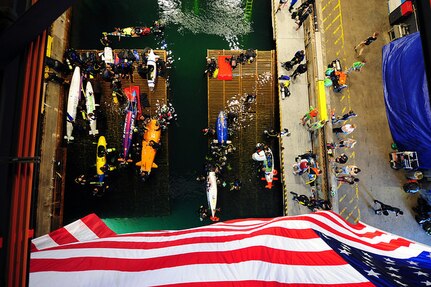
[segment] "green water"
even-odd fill
[[[112,48],[138,48],[151,47],[159,50],[162,46],[172,54],[173,64],[170,73],[170,100],[175,107],[178,114],[178,122],[169,128],[169,164],[170,168],[169,187],[171,206],[171,215],[163,217],[112,218],[105,216],[104,221],[117,232],[128,232],[161,229],[179,229],[202,225],[196,213],[197,208],[207,201],[203,186],[194,179],[203,172],[204,160],[207,149],[207,140],[201,133],[201,129],[207,126],[207,83],[203,75],[207,49],[243,49],[252,48],[260,50],[273,50],[270,1],[254,0],[251,22],[246,21],[244,17],[245,1],[236,0],[216,0],[198,1],[194,0],[172,1],[152,0],[136,1],[108,1],[82,0],[77,2],[73,8],[71,39],[71,47],[78,49],[102,49],[99,39],[102,31],[112,31],[114,27],[120,27],[144,25],[150,26],[155,20],[161,19],[167,24],[163,38],[158,38],[151,35],[144,38],[123,39],[119,42],[114,38]],[[244,216],[264,217],[281,215],[281,206],[270,210],[255,211]],[[222,220],[234,218],[235,214],[229,214],[229,209],[224,208]]]

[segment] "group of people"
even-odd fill
[[[304,127],[305,125],[307,126],[307,130],[312,133],[322,128],[326,125],[327,121],[325,120],[320,120],[312,122],[313,119],[316,118],[319,113],[318,109],[312,106],[310,106],[309,111],[306,113],[304,115],[300,120],[300,125],[301,123]]]
[[[305,173],[316,176],[320,175],[322,172],[319,168],[317,161],[317,155],[311,151],[306,152],[306,153],[299,155],[295,158],[295,162],[293,165],[293,174],[296,175],[301,175]]]
[[[303,23],[313,11],[313,8],[315,0],[307,0],[302,3],[301,4],[298,8],[294,10],[294,7],[298,0],[290,0],[290,4],[288,10],[291,15],[292,19],[294,19],[297,26],[296,30],[297,30],[301,27]],[[275,13],[277,13],[288,4],[288,0],[280,0],[279,5]]]
[[[115,27],[113,32],[109,33],[107,32],[103,32],[100,41],[104,46],[110,46],[111,42],[108,36],[114,36],[118,37],[119,42],[122,37],[141,37],[146,36],[152,34],[159,35],[163,33],[165,28],[164,24],[160,21],[156,20],[151,27],[144,26],[140,26],[128,27],[123,28]]]
[[[229,57],[225,57],[225,61],[231,65],[232,69],[235,69],[239,64],[243,65],[248,63],[249,64],[253,63],[255,61],[257,54],[255,50],[250,48],[244,51],[243,51],[238,55],[232,55]],[[204,75],[211,78],[212,77],[216,77],[217,75],[218,65],[217,61],[215,57],[206,57],[206,67],[204,73]]]
[[[338,148],[353,148],[357,142],[357,141],[351,138],[343,138],[338,141],[338,143],[328,143],[327,145],[328,153],[334,165],[334,171],[337,181],[341,183],[356,184],[360,179],[355,176],[361,171],[356,165],[338,166],[334,164],[343,165],[346,164],[349,158],[345,153],[341,153],[339,156],[335,157],[335,150]],[[333,131],[337,136],[341,133],[347,135],[351,133],[356,129],[356,125],[348,123],[343,124],[348,120],[358,115],[352,110],[350,110],[346,113],[341,116],[337,116],[335,113],[335,108],[331,112],[331,120],[333,125],[342,125],[337,127],[333,127]]]
[[[325,73],[327,79],[324,85],[333,87],[334,92],[339,92],[348,87],[347,82],[347,76],[353,72],[360,72],[367,62],[363,55],[365,48],[377,40],[379,33],[375,32],[364,40],[354,47],[355,55],[358,59],[348,68],[344,72],[338,59],[333,61],[329,64]],[[336,142],[326,144],[332,161],[336,164],[333,170],[338,182],[352,184],[359,182],[357,176],[362,170],[355,165],[346,165],[349,159],[346,153],[335,155],[335,149],[353,149],[357,142],[354,138],[341,138]],[[313,0],[304,2],[295,12],[294,6],[298,0],[280,0],[276,13],[290,4],[289,10],[299,29],[304,21],[313,11]],[[337,137],[342,134],[347,136],[353,132],[357,126],[353,123],[346,123],[346,121],[357,116],[355,112],[349,110],[348,112],[337,117],[333,111],[331,114],[331,120],[333,127],[333,132]],[[304,57],[303,51],[298,51],[293,58],[289,61],[282,63],[282,67],[288,71],[292,70],[297,63],[298,66],[293,74],[283,79],[279,78],[279,80],[286,80],[290,82],[290,78],[294,79],[299,75],[307,71],[307,66],[304,64],[300,64]],[[300,124],[307,126],[310,131],[316,130],[324,126],[326,122],[322,121],[315,121],[313,124],[313,119],[317,117],[319,112],[317,108],[311,107],[300,120]],[[388,215],[388,212],[393,211],[396,215],[404,213],[398,208],[387,205],[375,199],[375,204],[379,204],[380,208],[376,209],[376,214]],[[300,174],[309,169],[309,163],[307,159],[297,160],[295,173]],[[284,90],[283,82],[279,86]]]
[[[166,104],[158,102],[156,104],[156,113],[155,117],[156,117],[159,123],[161,128],[163,131],[167,129],[168,125],[170,125],[171,122],[176,121],[177,121],[177,114],[173,105],[169,102]]]

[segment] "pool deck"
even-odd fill
[[[90,136],[86,133],[78,135],[78,140],[68,146],[68,157],[76,159],[67,167],[67,187],[65,191],[69,193],[66,199],[65,208],[69,215],[73,212],[74,208],[73,204],[88,204],[89,212],[95,212],[103,218],[108,211],[111,217],[114,213],[117,217],[136,216],[161,216],[170,214],[169,177],[169,161],[168,130],[164,130],[161,136],[161,147],[156,155],[155,162],[158,167],[153,169],[148,180],[143,183],[136,174],[137,168],[134,163],[140,160],[140,153],[135,152],[132,147],[130,151],[131,156],[134,161],[126,166],[119,165],[116,170],[112,171],[108,179],[109,190],[103,199],[103,206],[94,201],[89,191],[80,189],[70,180],[79,175],[72,172],[91,170],[90,174],[95,171],[88,157],[95,157],[95,147],[94,142],[98,138]],[[106,137],[108,148],[114,148],[118,151],[122,151],[122,143],[124,119],[124,111],[128,101],[117,94],[117,102],[112,95],[111,82],[104,81],[101,77],[97,77],[91,81],[101,113],[98,117],[98,127],[100,134]],[[133,82],[129,79],[122,79],[122,88],[133,86],[139,86],[140,94],[147,94],[148,107],[141,102],[143,116],[150,117],[155,116],[157,107],[168,102],[168,84],[166,78],[158,76],[154,91],[149,90],[147,80],[140,77],[135,66],[133,74]],[[154,50],[155,54],[166,62],[166,50]],[[78,53],[98,53],[103,52],[96,50],[77,50]],[[142,126],[143,122],[137,120],[135,125]],[[138,54],[142,54],[143,50],[137,48]],[[86,195],[78,194],[77,189]],[[133,142],[140,139],[135,136]],[[121,50],[113,50],[115,54]],[[135,209],[136,205],[142,208]],[[91,190],[91,186],[86,188]]]
[[[274,78],[275,72],[275,51],[264,51],[256,50],[256,58],[252,63],[238,64],[236,68],[232,70],[232,80],[221,80],[209,77],[207,81],[208,87],[208,126],[214,128],[219,112],[223,110],[227,113],[234,112],[237,120],[236,124],[230,126],[234,133],[228,138],[237,149],[227,158],[232,170],[223,172],[222,179],[231,184],[236,178],[242,181],[241,191],[229,191],[229,188],[219,188],[219,207],[223,210],[229,210],[230,218],[253,217],[274,217],[282,214],[282,195],[279,180],[274,180],[272,189],[265,188],[266,182],[262,180],[262,173],[258,171],[259,164],[253,161],[251,156],[255,151],[256,143],[265,143],[274,151],[274,158],[278,158],[278,145],[275,138],[266,138],[264,130],[278,129],[278,102],[275,96],[276,82]],[[217,60],[219,56],[238,56],[243,50],[207,50],[207,57],[213,57]],[[245,103],[246,95],[256,95],[255,101],[249,104]],[[275,160],[275,169],[279,171],[278,160]],[[273,177],[278,178],[278,174]]]
[[[277,55],[277,78],[286,75],[290,76],[294,70],[286,71],[281,65],[285,62],[291,60],[297,51],[304,50],[306,55],[305,59],[307,64],[308,71],[304,74],[297,76],[296,80],[292,80],[289,89],[292,96],[282,99],[279,92],[280,120],[280,129],[288,128],[291,133],[290,137],[282,137],[280,141],[282,174],[284,193],[284,215],[297,215],[308,211],[291,200],[292,196],[290,191],[311,196],[310,186],[306,185],[303,177],[293,174],[292,166],[297,156],[311,150],[318,155],[318,162],[323,172],[317,181],[320,198],[327,198],[328,185],[326,179],[326,163],[325,152],[322,152],[324,137],[322,129],[312,134],[305,127],[300,124],[300,120],[308,110],[310,106],[319,107],[320,119],[325,119],[326,113],[322,112],[322,108],[326,108],[325,97],[320,96],[316,88],[323,75],[318,75],[320,60],[315,52],[319,43],[312,40],[315,35],[306,22],[300,29],[296,30],[296,25],[291,17],[287,6],[276,13],[279,1],[273,1],[273,26]]]

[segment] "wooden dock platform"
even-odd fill
[[[279,171],[278,140],[273,138],[269,139],[263,134],[264,130],[279,130],[277,86],[276,72],[275,51],[256,51],[257,55],[253,63],[239,64],[233,71],[233,80],[225,81],[212,78],[208,78],[208,126],[214,127],[218,115],[221,110],[229,111],[231,109],[228,105],[235,99],[241,100],[239,104],[243,106],[244,95],[251,94],[256,95],[256,101],[246,110],[241,109],[237,115],[239,127],[230,138],[236,149],[229,160],[232,170],[223,172],[223,179],[229,182],[239,178],[242,183],[241,191],[229,191],[229,187],[218,194],[221,209],[229,209],[232,218],[268,216],[277,216],[282,215],[282,193],[280,181],[274,182],[274,187],[270,190],[264,188],[266,182],[262,181],[257,169],[259,165],[250,158],[255,149],[255,145],[259,142],[268,144],[274,152],[275,166]],[[207,50],[207,57],[216,57],[223,55],[238,55],[243,51],[223,50]]]
[[[148,181],[142,182],[137,173],[137,168],[132,162],[126,166],[111,172],[108,178],[109,188],[105,195],[100,198],[91,195],[91,187],[80,187],[73,182],[75,177],[84,172],[88,174],[95,173],[96,147],[95,143],[98,137],[88,136],[88,131],[78,134],[74,143],[68,145],[67,187],[66,194],[65,215],[69,217],[81,217],[87,211],[95,212],[102,217],[130,217],[161,216],[170,214],[168,146],[168,130],[162,133],[161,141],[162,145],[156,156],[157,169],[153,169]],[[125,111],[127,101],[118,96],[118,103],[114,102],[110,82],[106,82],[99,76],[91,80],[96,98],[96,103],[100,103],[97,126],[101,135],[106,137],[108,148],[115,148],[117,152],[122,150],[122,140]],[[154,92],[149,92],[147,80],[140,77],[135,67],[133,78],[133,82],[129,79],[122,79],[122,89],[131,86],[139,86],[141,94],[146,93],[149,103],[149,107],[142,106],[142,114],[151,116],[155,115],[157,105],[167,103],[167,79],[158,76]],[[155,54],[166,62],[166,50],[154,50]],[[131,150],[132,157],[135,161],[140,159],[140,152]],[[98,53],[103,51],[91,50],[79,50],[78,53],[92,52]],[[133,142],[141,142],[142,138],[135,134]],[[142,55],[142,50],[138,50],[139,54]]]

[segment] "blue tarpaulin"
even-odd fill
[[[383,47],[383,61],[382,66],[384,95],[388,121],[392,136],[400,151],[417,151],[420,168],[427,169],[431,169],[431,116],[430,99],[426,77],[420,36],[419,32],[417,32],[394,41]]]

